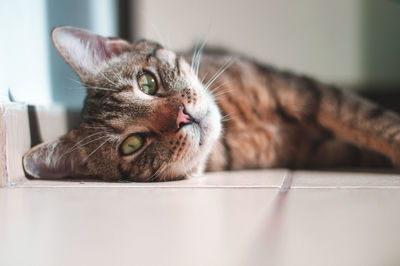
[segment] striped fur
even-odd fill
[[[400,120],[399,116],[361,98],[306,77],[276,70],[244,58],[237,57],[230,62],[232,55],[222,52],[204,52],[200,60],[200,52],[193,55],[176,54],[153,42],[145,41],[130,44],[125,41],[112,39],[112,46],[108,46],[110,40],[79,29],[69,27],[58,29],[58,33],[69,35],[59,40],[78,38],[73,47],[68,47],[68,43],[59,44],[57,38],[53,39],[59,51],[80,77],[88,92],[83,111],[83,122],[79,128],[54,141],[42,144],[31,149],[24,157],[23,161],[26,174],[34,178],[97,177],[107,180],[155,181],[176,180],[201,171],[230,170],[277,167],[304,168],[341,166],[400,167]],[[133,155],[122,156],[119,150],[121,143],[132,133],[142,134],[145,138],[144,146]],[[159,89],[155,95],[146,95],[138,89],[137,76],[144,70],[154,73]],[[176,124],[178,110],[183,106],[196,122],[181,128]],[[103,45],[101,54],[84,58],[95,58],[94,62],[85,62],[73,56],[82,52],[68,49],[81,49],[85,52]],[[195,60],[190,66],[190,57]],[[89,45],[95,39],[95,45]],[[225,71],[219,71],[225,65]]]
[[[222,86],[218,87],[215,92],[227,90],[217,101],[223,115],[229,114],[231,118],[224,122],[224,134],[210,156],[207,169],[212,170],[233,170],[247,168],[285,167],[294,168],[305,168],[347,166],[360,167],[391,167],[391,161],[395,166],[399,166],[400,119],[397,115],[354,95],[305,77],[263,66],[246,59],[239,59],[218,79]],[[215,71],[224,60],[225,55],[213,54],[204,56],[200,70],[200,76]]]

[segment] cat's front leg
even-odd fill
[[[323,126],[331,130],[337,137],[355,144],[368,147],[380,152],[389,157],[396,168],[400,168],[400,116],[381,107],[352,94],[346,93],[337,89],[331,88],[324,88],[321,92],[321,100],[319,109],[316,116],[317,121]]]
[[[292,76],[292,83],[286,79],[276,91],[276,95],[281,107],[286,114],[303,123],[313,123],[327,130],[337,139],[342,140],[360,146],[364,146],[379,152],[389,157],[396,168],[400,168],[400,116],[379,106],[353,94],[345,92],[334,87],[325,85],[305,77]]]

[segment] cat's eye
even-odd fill
[[[130,136],[125,139],[120,148],[122,155],[128,155],[132,154],[137,151],[143,146],[144,142],[144,137],[140,135],[136,134]]]
[[[138,82],[140,90],[146,94],[150,95],[154,95],[157,91],[157,83],[155,77],[151,74],[147,72],[142,72],[138,77]]]

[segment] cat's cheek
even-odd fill
[[[221,116],[218,107],[214,104],[210,106],[209,110],[204,118],[200,123],[201,135],[201,137],[203,141],[202,145],[208,146],[213,145],[216,140],[220,137],[222,129],[221,120]]]

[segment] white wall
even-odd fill
[[[117,16],[116,1],[112,0],[66,0],[60,1],[48,0],[47,13],[48,22],[47,25],[47,31],[50,37],[51,30],[56,26],[67,25],[85,28],[102,35],[109,36],[117,36]],[[65,105],[74,109],[80,109],[83,104],[83,100],[86,94],[85,88],[80,85],[79,79],[69,66],[64,61],[51,43],[50,38],[47,38],[49,47],[50,70],[52,91],[52,101],[59,104]]]
[[[8,99],[7,95],[9,88],[16,101],[21,102],[44,105],[59,104],[74,109],[78,109],[82,106],[85,93],[85,89],[79,85],[78,78],[64,61],[53,46],[50,37],[51,30],[56,26],[69,25],[87,28],[100,34],[112,36],[117,35],[117,14],[116,1],[110,0],[34,0],[1,0],[0,5],[0,31],[1,35],[0,48],[0,102]]]
[[[304,0],[300,1],[280,0],[251,0],[243,1],[221,0],[205,0],[199,1],[177,0],[162,1],[152,0],[141,0],[137,8],[139,17],[135,22],[136,36],[155,39],[174,49],[185,49],[191,46],[196,39],[207,38],[210,45],[224,46],[256,58],[263,62],[268,62],[283,68],[315,76],[327,82],[332,82],[350,87],[371,86],[400,87],[400,3],[389,0],[378,1],[374,0]]]
[[[10,89],[14,97],[18,100],[33,103],[43,103],[47,104],[51,102],[50,83],[50,79],[48,65],[49,59],[47,42],[46,38],[49,34],[46,31],[46,0],[27,1],[21,0],[14,0],[12,1],[0,1],[0,30],[1,34],[0,49],[0,90],[3,100],[7,98],[8,89]]]
[[[383,0],[304,0],[300,1],[280,0],[249,0],[245,1],[213,0],[192,1],[186,0],[139,0],[132,11],[134,35],[158,40],[173,49],[187,49],[198,39],[207,38],[210,45],[224,46],[256,58],[261,61],[315,76],[325,81],[352,87],[369,86],[387,88],[400,87],[400,5],[399,1]],[[40,104],[49,104],[56,103],[79,109],[86,91],[74,82],[78,78],[57,53],[50,41],[50,32],[53,27],[59,25],[71,25],[84,27],[105,35],[117,35],[117,18],[116,1],[108,0],[75,0],[63,1],[41,0],[0,1],[0,32],[2,37],[0,43],[0,100],[7,100],[7,92],[9,88],[17,101]]]

